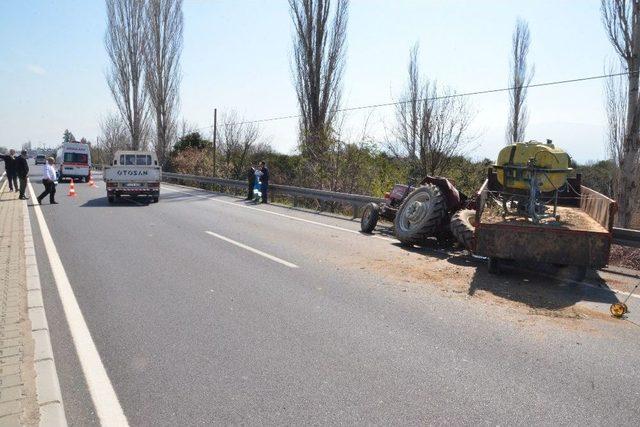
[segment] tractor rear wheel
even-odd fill
[[[361,220],[361,231],[365,233],[371,233],[375,228],[377,224],[379,217],[380,207],[375,203],[367,203],[364,208],[363,213]]]
[[[424,243],[428,237],[434,236],[440,227],[446,212],[446,208],[445,199],[437,185],[427,184],[414,189],[405,199],[400,206],[397,213],[394,221],[395,235],[402,243],[412,245],[420,245]]]
[[[458,242],[463,245],[466,250],[473,251],[474,249],[474,242],[475,220],[476,210],[464,209],[455,213],[452,217],[450,223],[450,230]]]

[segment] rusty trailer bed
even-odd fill
[[[599,269],[607,265],[611,246],[613,220],[616,210],[615,201],[589,188],[580,185],[580,177],[572,180],[571,188],[577,188],[572,195],[566,194],[559,200],[565,206],[559,206],[558,213],[561,218],[559,222],[553,220],[540,224],[534,224],[522,218],[508,217],[504,219],[493,210],[490,194],[495,184],[491,182],[491,173],[489,178],[483,185],[477,195],[475,239],[475,254],[494,259],[507,259],[527,262],[546,263]]]

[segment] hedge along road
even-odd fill
[[[270,206],[249,209],[238,199],[164,184],[159,204],[123,201],[109,206],[102,181],[97,189],[76,183],[77,198],[66,197],[67,184],[58,185],[60,205],[41,207],[77,301],[114,390],[130,425],[179,425],[203,423],[466,423],[599,423],[628,420],[637,415],[637,392],[621,393],[621,384],[636,385],[640,375],[635,367],[638,328],[601,319],[559,319],[529,313],[534,309],[502,298],[487,298],[488,292],[478,288],[473,296],[447,290],[429,279],[415,280],[416,271],[440,268],[446,260],[434,262],[423,252],[409,252],[382,238],[359,235],[356,223]],[[74,377],[61,379],[68,420],[95,421],[92,404],[83,394],[82,374],[66,330],[51,331],[58,370]],[[67,327],[53,283],[43,280],[46,310],[53,327]],[[51,274],[46,255],[39,249],[39,263],[45,277]],[[461,276],[475,266],[452,266]],[[416,268],[394,271],[391,266],[406,266],[405,258]],[[34,175],[34,192],[43,189]],[[297,266],[292,268],[272,258]]]

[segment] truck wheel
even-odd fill
[[[115,202],[115,197],[113,196],[108,196],[108,203],[112,204],[113,203]]]
[[[156,203],[158,203],[159,199],[159,198],[158,196],[154,196],[153,198],[153,202]]]
[[[500,272],[500,265],[499,258],[493,257],[489,257],[488,260],[488,270],[490,274],[499,274]]]
[[[474,242],[475,220],[476,210],[464,209],[455,213],[452,217],[450,223],[450,228],[451,232],[458,242],[463,245],[464,248],[470,251],[474,251]]]
[[[375,228],[377,224],[379,217],[380,207],[375,203],[366,203],[361,220],[361,231],[365,233],[371,233]]]
[[[413,245],[419,245],[424,243],[428,237],[435,235],[442,222],[446,212],[445,199],[438,187],[431,184],[426,184],[415,189],[407,196],[400,206],[394,220],[395,236],[403,243]]]

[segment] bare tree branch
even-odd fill
[[[341,99],[341,85],[344,67],[346,44],[346,31],[348,15],[348,0],[336,0],[333,8],[331,0],[289,0],[291,17],[294,26],[292,73],[301,116],[300,125],[302,155],[322,167],[328,153],[334,135],[336,111],[339,107]]]
[[[628,73],[626,85],[617,84],[609,80],[605,88],[607,96],[606,104],[609,128],[609,137],[606,145],[619,166],[620,172],[617,193],[618,207],[618,224],[623,227],[630,226],[639,197],[640,128],[639,69],[640,65],[640,0],[601,0],[602,20],[609,39],[618,54],[623,65]],[[626,86],[626,100],[623,101],[620,89],[624,90]],[[624,114],[624,120],[620,114]],[[625,108],[621,107],[625,103]]]
[[[118,114],[110,113],[100,121],[101,136],[98,142],[97,147],[103,155],[103,162],[109,162],[116,151],[121,150],[131,149],[130,144],[130,140],[127,128],[120,115]]]
[[[418,58],[419,48],[417,44],[410,50],[407,85],[396,107],[396,125],[394,130],[395,142],[390,144],[390,152],[399,157],[406,157],[412,163],[412,175],[437,175],[443,173],[449,165],[452,159],[471,139],[468,132],[473,116],[464,97],[449,97],[456,92],[448,88],[440,89],[436,83],[420,77]]]
[[[222,125],[219,130],[219,148],[224,164],[226,172],[231,178],[238,179],[244,178],[250,157],[254,152],[256,147],[260,144],[260,131],[259,126],[255,123],[243,123],[244,119],[238,117],[236,111],[232,111],[222,117]]]
[[[533,67],[529,68],[527,61],[530,43],[530,37],[529,28],[527,22],[518,18],[512,37],[512,47],[510,63],[510,70],[511,74],[510,85],[513,89],[509,91],[510,111],[509,121],[507,127],[506,136],[507,144],[524,140],[526,127],[528,123],[528,111],[526,106],[527,88],[531,81],[534,73]]]
[[[145,82],[153,115],[156,130],[154,143],[159,162],[163,165],[167,159],[167,155],[176,137],[177,129],[177,112],[179,100],[179,87],[181,79],[180,66],[180,59],[183,43],[183,23],[182,0],[148,0],[145,9],[145,64],[146,68],[145,77]]]
[[[115,101],[117,108],[125,123],[130,135],[132,149],[138,150],[144,145],[147,116],[146,103],[146,93],[144,85],[144,62],[143,58],[144,42],[144,0],[106,0],[107,18],[107,28],[105,36],[105,45],[111,64],[106,76],[108,85]]]

